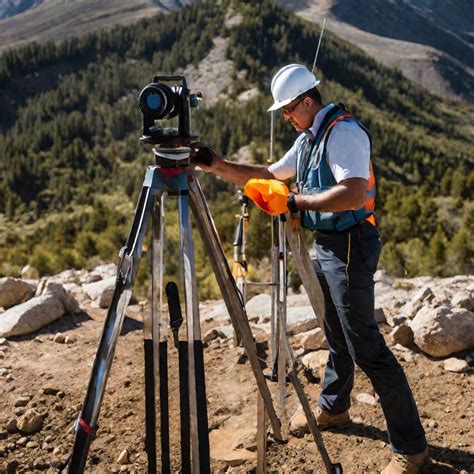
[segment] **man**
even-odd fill
[[[403,370],[386,345],[374,317],[374,276],[381,249],[381,245],[374,216],[375,184],[370,157],[371,144],[368,131],[340,105],[324,105],[316,86],[320,83],[304,65],[292,64],[279,70],[273,78],[271,86],[274,103],[269,110],[281,109],[285,120],[302,133],[281,160],[268,167],[233,163],[220,157],[208,148],[198,149],[196,154],[213,158],[210,166],[199,165],[204,169],[242,186],[251,178],[286,179],[296,176],[298,193],[289,193],[288,208],[294,214],[300,214],[302,226],[314,231],[317,260],[314,265],[326,299],[325,330],[329,348],[329,356],[318,406],[317,420],[322,429],[349,424],[350,394],[354,380],[354,362],[364,371],[371,381],[378,395],[386,419],[389,438],[394,455],[384,474],[417,473],[427,458],[426,441],[413,397]]]

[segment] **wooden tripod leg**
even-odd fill
[[[266,470],[266,455],[267,433],[266,411],[264,401],[260,393],[257,393],[257,474],[265,474]]]
[[[311,305],[319,322],[320,327],[324,332],[324,319],[325,309],[324,296],[312,262],[309,256],[305,242],[300,233],[294,231],[294,220],[290,213],[286,213],[287,223],[285,226],[286,237],[296,264],[297,269],[309,299]]]
[[[293,367],[289,372],[288,376],[296,392],[305,414],[310,431],[316,444],[328,474],[332,474],[336,472],[342,472],[341,464],[332,464],[324,444],[321,433],[318,427],[316,419],[312,411],[302,385],[297,376],[295,369]]]
[[[208,255],[233,325],[238,329],[241,335],[243,344],[260,392],[264,401],[275,438],[281,440],[281,425],[274,408],[271,395],[258,360],[256,346],[245,310],[244,303],[241,299],[237,289],[206,201],[198,182],[195,176],[189,175],[190,202],[200,233],[205,244]]]

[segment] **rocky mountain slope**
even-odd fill
[[[398,0],[392,1],[374,0],[279,0],[279,2],[309,21],[320,23],[327,17],[327,28],[342,38],[358,46],[381,63],[401,70],[405,77],[425,87],[432,92],[442,96],[455,97],[472,102],[474,98],[474,50],[473,37],[474,11],[472,3],[467,0],[452,0],[440,2],[428,0]]]
[[[327,27],[339,36],[357,45],[383,64],[400,69],[407,78],[422,85],[435,94],[474,101],[474,82],[473,78],[474,58],[473,36],[474,10],[468,0],[452,0],[441,2],[430,0],[366,0],[362,1],[352,0],[276,0],[308,21],[321,23],[324,16],[329,20]],[[173,11],[200,0],[143,0],[132,2],[117,0],[70,1],[66,0],[1,0],[0,5],[0,52],[5,48],[16,47],[31,41],[55,41],[120,24],[125,24],[163,12]]]
[[[4,289],[8,287],[11,307],[0,315],[0,473],[53,472],[69,457],[73,439],[73,425],[80,409],[103,324],[115,270],[113,265],[105,265],[90,272],[73,270],[42,280],[0,279],[0,303],[6,304]],[[376,304],[379,326],[392,350],[404,368],[414,393],[429,443],[432,460],[423,473],[466,473],[474,471],[473,405],[474,335],[474,277],[394,279],[381,271],[376,274]],[[200,311],[204,343],[211,453],[213,472],[254,472],[256,461],[256,384],[243,351],[232,343],[232,328],[223,300],[201,302]],[[87,472],[146,472],[146,455],[144,449],[143,314],[150,311],[148,301],[128,306],[99,421],[100,426],[90,451]],[[341,462],[345,473],[379,472],[389,460],[390,454],[381,408],[369,380],[357,368],[351,408],[352,425],[323,433],[325,444],[333,461]],[[299,376],[314,408],[318,396],[323,367],[328,356],[322,333],[304,292],[288,294],[288,329],[291,343],[297,354]],[[287,386],[286,412],[290,433],[286,444],[269,443],[268,451],[268,470],[276,472],[323,472],[324,468],[292,388]],[[62,316],[40,328],[27,328],[27,315],[16,329],[24,335],[1,337],[13,311],[44,303],[45,298],[58,300]],[[248,315],[262,361],[269,362],[270,295],[260,294],[247,303]],[[172,469],[179,470],[178,380],[176,350],[169,339],[169,369]],[[278,410],[277,384],[269,385]],[[34,276],[30,269],[24,276]]]
[[[26,2],[18,3],[18,9],[14,9],[14,2],[8,1],[0,7],[0,37],[0,52],[5,49],[25,45],[32,41],[44,42],[49,41],[59,41],[117,25],[132,23],[140,19],[149,17],[160,13],[174,11],[190,3],[196,3],[192,0],[164,0],[160,1],[146,0],[133,1],[121,0],[99,0],[77,1],[62,0],[58,1],[39,0],[35,2],[29,2],[29,7],[25,8]]]

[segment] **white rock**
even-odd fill
[[[99,281],[103,279],[101,275],[93,273],[85,272],[80,275],[79,280],[79,284],[83,285],[86,284],[93,283]]]
[[[6,309],[22,303],[31,298],[34,294],[34,288],[28,283],[20,279],[9,277],[0,278],[0,306]]]
[[[271,318],[271,295],[266,294],[262,293],[250,299],[246,304],[246,308],[248,319],[251,321],[263,320]]]
[[[321,349],[327,349],[327,342],[325,338],[324,333],[322,329],[319,327],[298,335],[301,336],[300,341],[301,346],[307,351],[315,351]]]
[[[53,282],[48,282],[46,289],[46,293],[50,293],[56,295],[62,302],[65,308],[66,313],[71,314],[75,314],[80,312],[79,304],[72,295],[68,294],[65,289],[61,284]]]
[[[443,357],[453,353],[467,349],[474,346],[474,313],[462,308],[451,308],[448,306],[442,306],[435,308],[429,307],[425,307],[420,310],[409,324],[414,334],[414,341],[419,348],[426,353],[436,357]]]
[[[406,324],[402,324],[396,327],[391,331],[390,335],[393,341],[404,346],[408,346],[412,344],[414,340],[414,336],[413,331],[410,326]]]
[[[113,295],[116,283],[116,275],[96,282],[83,285],[84,291],[87,295],[93,302],[94,306],[102,308],[108,308],[112,300]]]
[[[200,313],[206,322],[212,321],[221,322],[230,322],[230,317],[228,313],[227,308],[223,300],[219,300],[219,301],[200,305]]]
[[[51,288],[44,294],[33,298],[8,310],[0,316],[0,336],[6,337],[22,335],[31,333],[37,330],[59,318],[66,313],[75,312],[78,308],[77,302],[71,297],[65,293],[61,285],[57,284],[51,284]]]
[[[444,361],[444,369],[447,371],[459,373],[467,372],[469,369],[469,365],[465,360],[456,358],[449,358]]]
[[[403,306],[402,311],[409,319],[412,319],[421,308],[433,299],[434,295],[430,287],[425,286],[418,290],[415,294],[407,304]]]
[[[369,394],[365,393],[359,393],[356,397],[356,399],[358,402],[370,405],[376,405],[377,402],[376,401],[375,397]]]
[[[224,326],[220,326],[216,328],[220,337],[224,339],[232,339],[234,335],[234,329],[232,325],[226,325]]]
[[[295,307],[287,308],[287,330],[288,334],[292,335],[308,331],[317,327],[318,325],[318,321],[316,316],[311,306],[303,306],[299,307]]]
[[[470,311],[474,311],[474,297],[472,293],[466,290],[462,290],[455,294],[451,301],[452,306],[464,308]]]
[[[37,432],[41,430],[43,426],[43,418],[35,409],[29,409],[24,415],[20,416],[17,422],[17,426],[19,431],[23,433],[30,434]]]
[[[313,352],[307,354],[302,357],[301,361],[306,370],[309,370],[315,377],[319,376],[319,369],[325,367],[328,361],[329,351],[325,350],[321,350]]]
[[[110,263],[108,264],[103,264],[96,267],[94,269],[90,274],[93,275],[97,275],[101,277],[102,279],[106,279],[117,276],[117,267],[114,263]]]
[[[374,282],[377,283],[384,283],[385,285],[392,286],[394,282],[394,280],[389,274],[386,270],[380,269],[375,272],[374,277]]]
[[[129,462],[129,454],[127,450],[125,449],[123,450],[122,450],[117,459],[117,464],[128,464]]]
[[[232,429],[220,428],[211,431],[209,434],[210,450],[211,459],[216,462],[221,462],[230,466],[238,466],[247,462],[251,462],[256,460],[256,453],[245,449],[234,449],[233,446],[237,443],[240,438],[248,433],[248,429],[234,428]]]
[[[65,335],[61,333],[58,333],[54,336],[53,341],[53,342],[60,343],[60,344],[64,344],[66,341],[66,337]]]
[[[232,447],[234,449],[246,449],[253,452],[257,450],[257,439],[256,441],[257,429],[249,429],[247,432],[242,434],[234,443]]]
[[[306,292],[302,292],[298,294],[291,294],[287,296],[287,306],[289,307],[310,306],[311,306],[308,296]]]

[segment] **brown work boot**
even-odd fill
[[[329,413],[325,411],[319,407],[317,407],[316,412],[316,420],[319,427],[322,430],[327,428],[344,426],[351,422],[351,421],[348,409],[345,412],[335,415]]]
[[[394,453],[391,461],[385,468],[382,472],[382,474],[418,474],[425,463],[428,459],[428,451],[425,449],[423,452],[416,454],[409,455],[405,454]]]

